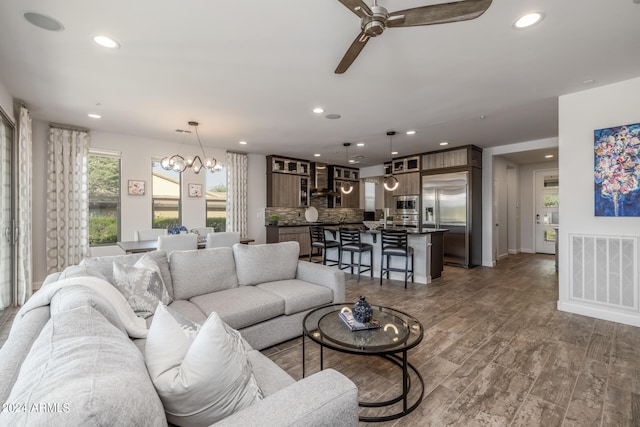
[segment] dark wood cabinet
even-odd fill
[[[310,252],[310,246],[311,240],[308,226],[296,226],[282,227],[269,225],[271,226],[267,226],[267,243],[275,243],[289,241],[297,241],[300,246],[300,256],[308,256]]]
[[[267,207],[309,207],[310,183],[310,163],[307,161],[274,156],[267,156]]]

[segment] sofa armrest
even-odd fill
[[[332,369],[326,369],[299,381],[218,422],[214,426],[261,426],[329,426],[333,427],[354,426],[358,425],[358,403],[357,388],[353,382],[343,375]]]
[[[313,263],[305,261],[298,261],[296,279],[302,280],[332,289],[333,293],[333,303],[340,303],[345,302],[345,275],[343,271],[336,268],[333,268],[325,265]]]

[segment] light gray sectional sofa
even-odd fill
[[[303,317],[312,308],[326,303],[343,302],[345,297],[344,276],[342,271],[298,260],[299,248],[297,241],[263,245],[248,245],[172,253],[169,261],[162,250],[149,253],[157,263],[166,287],[173,301],[168,307],[200,325],[214,311],[231,327],[237,329],[250,346],[248,355],[256,380],[266,398],[225,418],[215,425],[298,426],[345,426],[358,424],[357,388],[349,379],[330,368],[298,381],[257,351],[301,335]],[[51,298],[50,305],[34,308],[18,315],[8,339],[0,351],[0,402],[4,402],[5,410],[0,413],[0,425],[107,425],[130,426],[167,425],[163,406],[146,369],[144,358],[144,339],[131,339],[112,305],[89,287],[76,285],[62,288]],[[93,274],[113,281],[113,262],[132,265],[144,254],[132,254],[123,256],[86,258],[80,265],[46,277],[42,292],[59,280]]]

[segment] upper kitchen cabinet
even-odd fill
[[[359,169],[336,166],[329,166],[329,186],[338,194],[330,198],[328,203],[330,208],[359,208],[360,201],[359,188]],[[346,194],[341,191],[342,184],[347,182],[352,185],[351,193]]]
[[[267,156],[267,207],[309,207],[310,178],[309,174],[310,170],[308,161],[277,156]]]
[[[460,148],[456,148],[428,153],[422,156],[422,170],[442,169],[460,167],[482,167],[482,150],[479,148],[471,145]]]

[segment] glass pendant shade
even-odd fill
[[[384,186],[385,190],[389,191],[393,191],[397,189],[399,185],[399,181],[398,180],[394,175],[390,175],[390,176],[384,178]]]
[[[208,158],[207,157],[200,139],[198,132],[198,122],[191,121],[187,124],[194,127],[198,142],[203,155],[202,158],[198,155],[194,156],[188,156],[184,157],[178,154],[171,156],[164,157],[160,162],[161,167],[167,170],[172,170],[181,173],[190,168],[196,175],[201,171],[203,167],[210,170],[212,173],[217,172],[223,169],[222,165],[218,164],[216,159],[212,157]],[[177,130],[177,132],[181,132],[192,133],[184,130]]]
[[[349,194],[351,193],[353,189],[353,185],[349,182],[343,182],[340,189],[343,194]]]

